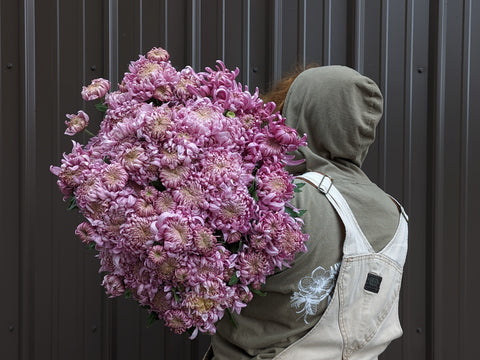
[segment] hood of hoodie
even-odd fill
[[[295,174],[299,174],[307,171],[320,171],[328,174],[324,167],[332,164],[342,168],[360,168],[367,154],[368,149],[375,139],[375,129],[382,115],[383,101],[381,92],[374,81],[345,66],[325,66],[306,70],[299,75],[292,84],[286,96],[283,112],[287,125],[296,129],[300,135],[307,134],[308,146],[298,149],[295,155],[297,159],[305,158],[305,163],[289,170]]]

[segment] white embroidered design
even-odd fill
[[[291,297],[291,306],[297,310],[297,313],[302,314],[306,324],[308,324],[307,316],[314,316],[317,312],[317,306],[325,299],[327,299],[327,304],[330,302],[333,289],[334,289],[337,275],[340,268],[341,262],[335,264],[328,270],[320,266],[313,270],[312,274],[301,279],[298,285],[298,290]]]

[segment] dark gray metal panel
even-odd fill
[[[5,274],[3,288],[7,289],[6,296],[2,296],[0,303],[0,359],[19,359],[20,332],[20,290],[19,255],[20,245],[18,241],[20,232],[18,215],[20,210],[19,204],[20,184],[20,160],[19,151],[21,94],[20,77],[21,66],[20,59],[20,42],[21,31],[18,19],[20,15],[20,5],[16,2],[0,2],[0,9],[0,104],[0,166],[1,171],[0,184],[0,206],[0,227],[2,231],[2,250],[0,254],[0,273]]]
[[[330,23],[329,28],[330,34],[324,37],[324,59],[323,64],[342,65],[348,65],[348,47],[350,34],[349,31],[349,18],[348,14],[349,2],[348,0],[337,0],[333,1],[329,1],[328,4],[330,14],[328,14]],[[329,43],[326,42],[328,38]]]
[[[166,19],[167,23],[167,35],[166,39],[167,49],[169,51],[173,65],[180,69],[187,65],[191,64],[190,57],[189,42],[190,42],[188,30],[189,25],[187,4],[187,0],[167,0],[167,15]]]
[[[299,47],[298,44],[299,32],[300,30],[298,25],[298,2],[301,0],[282,0],[282,9],[281,13],[282,17],[281,22],[282,22],[281,35],[282,50],[281,57],[281,73],[283,74],[294,69],[301,59],[300,60],[298,51]]]
[[[268,57],[267,42],[269,38],[269,34],[270,24],[268,18],[269,11],[266,0],[255,0],[250,2],[250,11],[249,15],[250,21],[250,42],[250,55],[247,60],[249,65],[247,69],[243,68],[242,71],[249,71],[249,77],[248,82],[249,88],[253,92],[257,86],[261,92],[265,91],[269,81],[268,76],[269,61]]]
[[[141,27],[142,48],[140,49],[140,53],[144,53],[154,47],[160,47],[167,48],[166,38],[168,31],[168,17],[166,16],[168,9],[168,0],[142,0],[141,5],[142,20]]]
[[[292,0],[238,1],[216,0],[109,0],[41,1],[27,0],[17,4],[2,2],[0,6],[1,48],[0,161],[9,167],[8,178],[3,172],[0,185],[12,191],[3,194],[0,203],[4,236],[18,238],[18,243],[4,245],[2,256],[7,255],[4,273],[17,269],[20,280],[15,286],[15,274],[8,279],[19,295],[2,299],[2,319],[20,324],[0,338],[1,350],[21,359],[94,359],[127,358],[198,359],[210,341],[205,335],[193,342],[156,324],[150,329],[144,328],[146,313],[133,301],[106,299],[97,273],[98,261],[74,237],[74,230],[81,218],[67,211],[47,166],[59,162],[62,152],[71,150],[71,144],[64,134],[64,115],[84,108],[91,116],[93,126],[98,126],[100,118],[91,104],[83,104],[79,93],[82,85],[97,77],[109,77],[115,84],[122,76],[130,61],[154,46],[166,46],[176,67],[192,65],[198,70],[222,57],[229,68],[240,67],[242,83],[264,89],[299,62],[339,63],[353,66],[378,82],[385,96],[385,116],[365,168],[371,178],[402,201],[410,215],[410,250],[405,271],[401,310],[404,337],[392,344],[382,359],[441,359],[474,358],[476,327],[480,316],[476,300],[480,294],[475,286],[477,242],[475,225],[480,209],[479,190],[480,172],[476,157],[479,153],[480,135],[479,117],[480,73],[474,65],[480,61],[480,3],[472,0],[459,0],[431,2],[426,0],[350,0],[334,1]],[[20,38],[12,42],[16,29],[21,29]],[[15,145],[15,132],[21,132],[20,142]],[[19,123],[8,121],[13,117],[22,119]],[[5,69],[5,61],[14,65]]]
[[[437,82],[444,82],[442,97],[438,103],[435,119],[437,138],[435,158],[436,162],[436,175],[443,175],[435,189],[436,196],[435,200],[436,209],[434,247],[434,273],[436,278],[434,290],[434,331],[433,356],[438,359],[461,358],[471,358],[476,352],[469,342],[475,342],[474,335],[470,332],[472,323],[478,323],[480,313],[475,310],[478,288],[469,281],[476,271],[473,264],[478,236],[472,230],[478,216],[474,203],[478,202],[478,193],[472,184],[477,174],[472,158],[479,154],[478,143],[478,128],[473,120],[479,118],[478,106],[474,100],[478,95],[478,72],[473,68],[474,60],[478,61],[479,41],[474,29],[479,30],[473,18],[480,15],[478,5],[471,1],[462,1],[440,2],[439,11],[437,46],[439,50],[444,50],[444,57],[437,57]],[[449,347],[441,346],[448,341]]]
[[[207,67],[215,68],[216,60],[222,58],[222,42],[218,40],[222,38],[222,28],[224,18],[222,8],[223,3],[219,0],[203,0],[201,4],[201,22],[200,27],[201,31],[200,38],[201,56],[200,69]]]
[[[460,323],[462,319],[462,311],[459,302],[462,286],[459,270],[462,264],[461,255],[461,247],[465,240],[461,235],[461,221],[459,217],[462,199],[461,194],[463,187],[460,180],[463,177],[459,151],[461,147],[462,137],[462,105],[463,57],[463,7],[460,1],[446,2],[441,1],[439,7],[439,26],[443,28],[438,34],[439,49],[448,49],[441,58],[437,58],[438,81],[444,80],[444,98],[439,101],[439,111],[436,115],[437,132],[436,173],[441,177],[441,181],[436,187],[437,216],[435,220],[434,255],[434,274],[435,278],[434,287],[434,351],[433,355],[435,359],[447,359],[456,358],[461,354],[462,341],[460,337]],[[450,342],[448,347],[443,345],[446,341]]]
[[[119,80],[121,80],[125,72],[128,71],[128,66],[131,61],[135,61],[141,53],[142,42],[141,37],[141,19],[140,14],[142,13],[141,8],[142,0],[118,0],[118,68],[118,72]]]

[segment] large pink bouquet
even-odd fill
[[[82,241],[96,248],[101,264],[100,271],[106,273],[102,284],[112,297],[123,294],[132,297],[149,310],[150,318],[160,318],[178,334],[188,330],[195,336],[200,331],[214,334],[216,322],[228,311],[240,312],[270,274],[291,262],[296,252],[305,250],[306,235],[302,233],[298,211],[287,205],[295,190],[292,177],[283,167],[292,160],[287,154],[305,143],[274,109],[274,103],[264,104],[256,91],[253,95],[235,81],[238,71],[228,71],[220,61],[216,70],[208,69],[198,74],[190,66],[178,71],[170,64],[168,52],[160,48],[155,48],[131,64],[117,91],[110,92],[110,82],[98,78],[81,92],[85,100],[105,99],[97,108],[106,112],[97,136],[91,137],[86,147],[74,142],[72,152],[63,156],[61,167],[50,167],[66,200],[70,196],[71,207],[78,207],[86,220],[77,227],[76,233]],[[90,118],[80,110],[77,115],[68,115],[66,134],[72,135],[84,129]]]

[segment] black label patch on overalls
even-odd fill
[[[380,288],[381,280],[382,282],[382,277],[371,273],[369,273],[367,277],[366,282],[364,288],[366,290],[374,293],[378,293]]]

